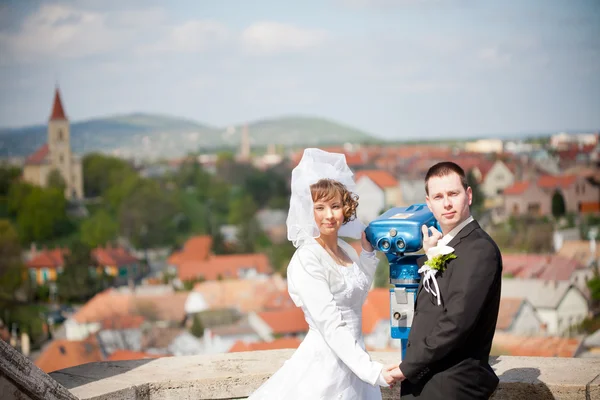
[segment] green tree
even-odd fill
[[[257,207],[251,195],[245,193],[235,197],[230,203],[229,212],[228,223],[234,225],[240,225],[245,223],[249,220],[252,219],[257,211]]]
[[[285,203],[289,204],[289,197],[290,193],[288,187],[287,179],[288,175],[284,177],[278,172],[272,169],[262,171],[254,169],[250,175],[245,179],[244,188],[247,192],[251,194],[255,202],[259,208],[264,208],[272,202],[277,205],[278,204],[276,199],[285,199]]]
[[[21,259],[21,248],[18,235],[16,230],[8,220],[0,220],[0,308],[3,308],[7,305],[3,302],[15,300],[16,293],[25,283],[25,276],[26,272]]]
[[[193,318],[193,322],[190,331],[193,335],[199,338],[202,338],[204,333],[204,327],[202,323],[201,318],[196,313]]]
[[[101,209],[81,224],[81,240],[87,245],[93,248],[106,245],[107,243],[116,239],[118,232],[118,224],[114,217],[105,210]]]
[[[57,278],[57,290],[59,298],[64,301],[71,302],[84,302],[90,298],[104,287],[104,283],[102,279],[98,279],[92,274],[93,262],[90,247],[82,242],[75,242],[71,247],[65,257],[65,264],[62,271]]]
[[[590,290],[591,298],[596,304],[600,303],[600,275],[599,277],[597,273],[594,278],[590,279],[587,283],[587,285]]]
[[[176,221],[175,217],[180,211],[180,205],[170,193],[163,190],[156,183],[152,182],[141,186],[127,197],[122,203],[119,210],[119,219],[120,233],[126,237],[137,247],[146,248],[173,244],[176,240]]]
[[[551,205],[552,215],[557,219],[565,215],[566,211],[566,208],[564,198],[562,194],[558,190],[553,193]]]
[[[92,153],[84,156],[83,162],[84,190],[86,197],[92,197],[103,196],[108,189],[121,181],[125,176],[136,173],[131,165],[122,159],[105,155]]]
[[[64,179],[59,170],[55,169],[53,169],[49,174],[47,180],[47,186],[51,188],[55,188],[60,190],[64,192],[66,188],[66,184]]]
[[[467,181],[472,190],[472,203],[470,209],[472,214],[476,219],[480,217],[484,210],[485,197],[481,189],[480,185],[471,169],[467,174]]]
[[[119,182],[115,183],[105,191],[104,195],[107,205],[114,211],[118,210],[123,201],[137,190],[146,185],[152,185],[156,182],[141,178],[136,174],[130,173],[126,173]]]
[[[8,166],[0,166],[0,196],[6,196],[8,193],[11,186],[17,181],[23,171],[20,168]]]
[[[269,239],[261,229],[255,218],[250,218],[238,226],[237,245],[235,249],[237,253],[252,253],[270,248],[271,243]]]
[[[32,185],[25,183],[20,182],[16,182],[10,186],[7,196],[7,209],[8,213],[11,217],[16,218],[25,201],[25,200],[36,187]]]
[[[18,210],[17,221],[20,235],[23,242],[27,243],[33,241],[45,241],[68,234],[71,227],[66,211],[67,203],[63,193],[60,189],[54,188],[45,189],[34,187],[27,196]]]

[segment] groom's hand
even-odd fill
[[[406,379],[400,368],[400,366],[396,365],[395,365],[393,369],[389,370],[389,374],[393,377],[395,381],[399,381],[400,382]]]
[[[398,365],[396,364],[389,364],[383,367],[383,374],[384,378],[390,387],[394,387],[392,386],[399,380],[395,378],[391,371],[398,369]]]
[[[438,231],[434,226],[429,228],[425,225],[422,225],[423,243],[423,250],[426,252],[431,248],[436,246],[438,242],[442,237],[442,233]],[[433,235],[429,236],[429,234],[428,229],[430,229]]]

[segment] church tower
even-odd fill
[[[54,102],[48,124],[48,135],[47,139],[49,154],[49,161],[54,170],[59,171],[66,185],[66,198],[72,197],[73,191],[73,187],[72,158],[70,142],[70,125],[64,111],[58,86],[55,91]]]
[[[53,107],[48,124],[47,143],[42,146],[26,160],[23,172],[23,179],[27,182],[44,187],[48,186],[49,178],[55,170],[59,173],[65,184],[65,197],[70,200],[83,199],[83,178],[81,161],[72,154],[70,138],[70,124],[65,114],[58,86],[55,91]]]
[[[83,199],[83,187],[82,166],[80,160],[73,156],[71,149],[70,134],[70,124],[65,113],[58,86],[55,90],[54,100],[52,110],[48,124],[48,155],[51,168],[57,170],[63,178],[66,185],[65,192],[66,199]]]

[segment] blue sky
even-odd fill
[[[265,118],[289,115],[312,115],[333,119],[384,137],[399,139],[482,136],[510,133],[533,133],[600,129],[600,0],[529,0],[525,1],[451,0],[305,0],[301,2],[225,0],[204,1],[108,0],[21,1],[5,0],[0,5],[0,127],[44,123],[48,117],[55,83],[59,82],[68,116],[74,121],[128,112],[150,112],[185,117],[212,125],[225,126]]]

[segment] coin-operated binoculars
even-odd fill
[[[402,357],[404,358],[407,345],[407,341],[414,316],[414,308],[420,277],[416,260],[423,254],[413,254],[421,251],[423,242],[422,226],[433,227],[440,230],[438,222],[425,204],[415,204],[408,207],[396,207],[389,210],[370,223],[366,230],[367,239],[375,249],[384,253],[388,259],[390,270],[390,283],[394,285],[390,290],[390,315],[391,337],[401,340]]]

